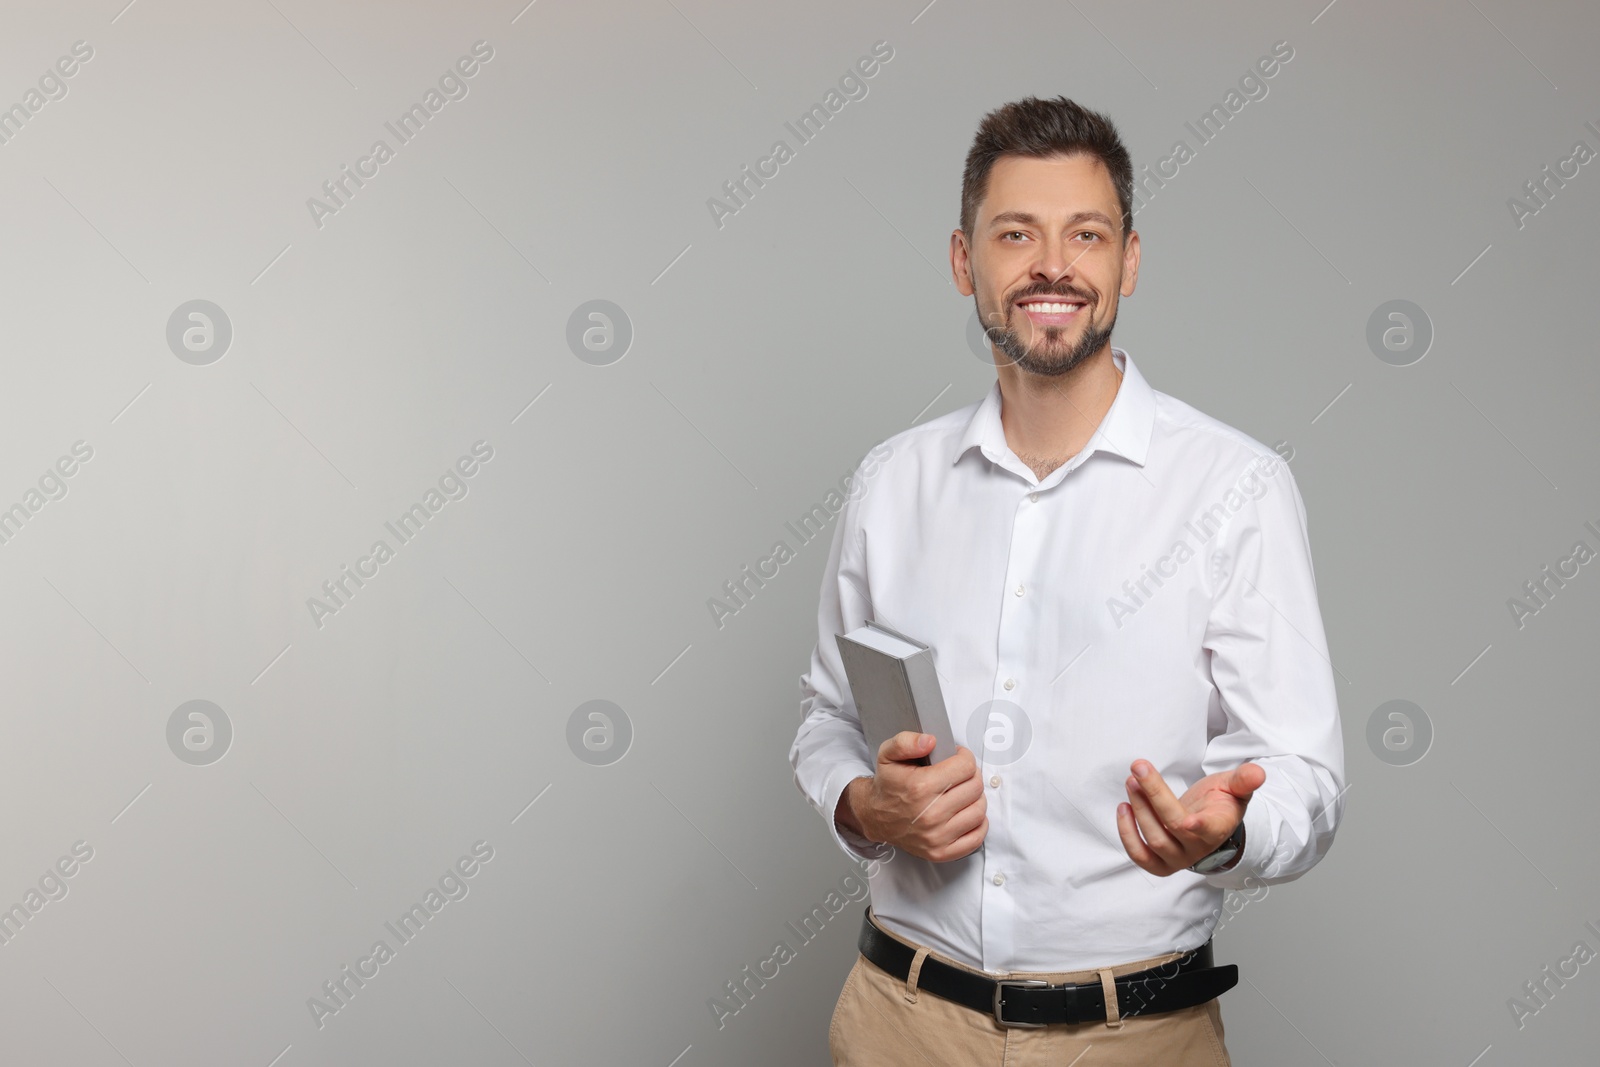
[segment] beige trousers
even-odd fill
[[[1081,1063],[1081,1067],[1230,1067],[1218,999],[1176,1011],[1076,1024],[1054,1024],[1038,1029],[1002,1027],[992,1016],[915,988],[915,978],[926,955],[961,967],[952,959],[887,931],[920,952],[907,979],[896,979],[859,954],[842,988],[830,1024],[829,1045],[835,1067],[1066,1067]],[[1175,952],[1089,971],[1071,972],[1013,972],[1002,977],[1040,979],[1054,983],[1103,981],[1165,963],[1183,955]]]

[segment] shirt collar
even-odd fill
[[[1092,452],[1100,451],[1120,455],[1141,466],[1145,463],[1152,434],[1155,411],[1155,394],[1125,350],[1111,346],[1112,360],[1124,374],[1113,402],[1082,453],[1085,461]],[[992,461],[1009,450],[1000,416],[1002,396],[998,378],[975,410],[953,451],[952,466],[974,447],[979,447]]]

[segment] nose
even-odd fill
[[[1040,244],[1040,252],[1031,272],[1035,279],[1053,287],[1064,282],[1070,284],[1076,277],[1076,264],[1086,251],[1073,247],[1062,237],[1046,237]]]

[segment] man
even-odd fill
[[[858,471],[835,533],[821,590],[818,641],[802,683],[802,722],[790,753],[797,783],[847,854],[871,867],[871,899],[856,961],[836,1004],[829,1037],[835,1064],[871,1066],[1072,1064],[1092,1046],[1087,1064],[1227,1065],[1218,995],[1237,982],[1237,967],[1214,965],[1210,943],[1225,890],[1284,883],[1306,873],[1328,850],[1342,811],[1344,749],[1299,489],[1274,450],[1150,386],[1126,352],[1109,344],[1120,298],[1133,295],[1140,262],[1139,235],[1132,230],[1132,164],[1111,122],[1066,99],[1027,98],[985,116],[967,159],[950,263],[961,294],[973,296],[992,347],[998,379],[982,400],[890,437]],[[869,753],[834,638],[873,619],[932,646],[958,754],[924,767],[934,738],[906,732]],[[1182,356],[1205,359],[1204,342]]]

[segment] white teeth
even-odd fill
[[[1039,313],[1054,314],[1066,313],[1080,309],[1085,305],[1078,303],[1053,303],[1033,302],[1024,305],[1029,309]]]

